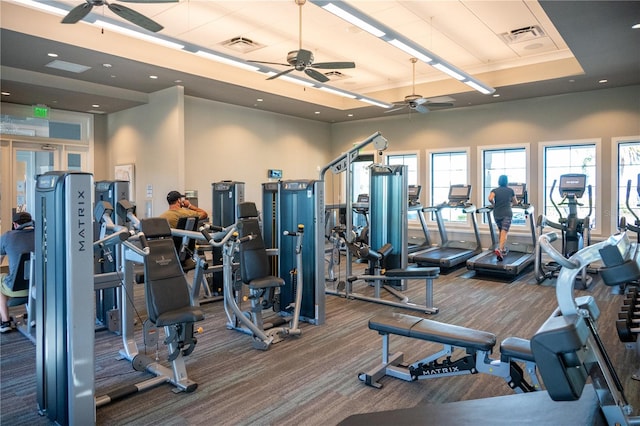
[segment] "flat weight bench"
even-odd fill
[[[486,373],[503,378],[512,389],[519,393],[530,392],[540,389],[534,358],[528,340],[514,337],[507,338],[501,344],[501,359],[497,360],[489,357],[496,343],[496,336],[492,333],[439,322],[406,314],[393,313],[377,316],[369,320],[369,328],[382,335],[382,363],[368,372],[359,374],[359,379],[368,385],[378,388],[383,387],[379,380],[386,375],[408,381],[468,374]],[[444,349],[408,365],[403,364],[404,354],[400,351],[391,355],[389,343],[390,335],[397,335],[442,344]],[[455,347],[464,350],[465,355],[455,360],[451,360]],[[523,370],[517,362],[523,362],[532,384],[525,380]]]
[[[372,281],[374,285],[374,297],[368,297],[347,291],[347,297],[356,298],[397,307],[419,311],[429,314],[438,314],[439,308],[433,306],[433,280],[439,278],[440,268],[436,267],[410,267],[405,269],[395,269],[387,270],[383,275],[362,275],[349,277],[347,280],[350,285],[356,280]],[[425,290],[426,300],[425,305],[421,305],[410,302],[408,297],[391,286],[383,284],[384,281],[394,281],[407,280],[410,279],[425,279]],[[384,289],[399,299],[398,301],[386,300],[381,297],[381,290]]]

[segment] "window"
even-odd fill
[[[577,207],[578,218],[585,218],[590,212],[590,203],[593,209],[590,221],[592,229],[596,224],[596,216],[593,212],[596,208],[596,187],[597,181],[596,168],[597,148],[596,143],[565,143],[561,144],[551,144],[542,146],[543,169],[542,173],[544,184],[543,205],[540,212],[556,223],[559,219],[558,212],[552,203],[555,202],[564,218],[568,213],[568,209],[560,204],[561,198],[558,187],[561,175],[574,173],[587,175],[586,185],[592,187],[590,200],[587,188],[579,202],[583,205]],[[550,192],[553,185],[553,193]]]
[[[616,224],[619,224],[622,217],[625,217],[628,223],[635,224],[635,217],[627,207],[627,184],[631,180],[628,203],[629,207],[634,211],[636,215],[640,215],[638,207],[640,201],[640,197],[638,193],[638,188],[640,172],[640,137],[635,141],[622,141],[617,143],[618,185],[618,198],[617,219]]]
[[[430,152],[430,168],[431,172],[430,205],[433,206],[447,201],[450,186],[454,184],[469,184],[468,168],[468,151],[455,151],[453,152]],[[443,209],[442,213],[444,221],[457,222],[467,222],[467,215],[460,209]]]
[[[408,170],[408,177],[407,175],[408,185],[420,185],[418,174],[418,156],[415,152],[409,154],[391,154],[387,155],[386,160],[387,165],[406,165]],[[408,220],[418,220],[417,213],[411,210],[408,214]]]
[[[519,148],[501,149],[483,149],[482,154],[483,173],[482,180],[482,195],[481,205],[488,205],[488,198],[492,189],[498,187],[498,180],[501,175],[507,175],[509,182],[518,183],[526,183],[528,174],[527,147],[517,147]],[[526,224],[526,218],[522,210],[516,210],[512,220],[512,225],[523,226]],[[483,216],[483,223],[486,223],[486,217]]]

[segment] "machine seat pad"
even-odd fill
[[[369,328],[377,331],[381,334],[393,334],[444,344],[476,350],[490,351],[495,346],[496,340],[496,336],[491,333],[439,322],[410,315],[397,313],[377,316],[369,320]]]
[[[166,312],[158,316],[155,322],[155,325],[160,327],[183,323],[191,323],[203,320],[204,318],[204,313],[200,308],[188,306],[184,308]]]
[[[501,342],[500,350],[501,356],[505,362],[509,358],[513,358],[525,361],[535,362],[535,360],[531,349],[529,340],[516,337],[508,337]]]
[[[261,289],[275,287],[280,287],[284,285],[284,281],[282,278],[273,276],[267,276],[265,277],[257,278],[250,281],[248,285],[250,289]]]
[[[398,277],[416,279],[422,279],[438,278],[440,271],[440,267],[409,267],[411,268],[399,269],[393,269],[385,271],[385,276],[392,277]]]

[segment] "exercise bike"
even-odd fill
[[[547,226],[561,231],[562,254],[567,259],[580,250],[590,245],[590,218],[592,211],[592,185],[586,185],[587,176],[583,174],[565,174],[560,176],[558,189],[562,199],[558,204],[554,201],[553,194],[557,181],[553,182],[549,195],[550,200],[559,216],[558,222],[553,221],[544,215],[540,215],[537,220],[538,235],[543,235]],[[536,244],[535,275],[538,284],[550,278],[557,278],[561,267],[560,263],[552,261],[546,264],[542,263],[542,252],[540,244]],[[583,218],[578,218],[578,208],[583,206],[578,200],[583,197],[586,189],[588,194],[588,214]],[[587,274],[586,267],[576,279],[582,282],[583,289],[588,288],[592,280]],[[563,216],[559,206],[566,206],[568,210],[567,217]]]

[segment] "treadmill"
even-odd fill
[[[502,278],[514,278],[521,273],[535,261],[536,245],[537,241],[536,236],[536,231],[534,219],[534,208],[527,203],[526,183],[509,183],[508,186],[512,188],[518,201],[518,205],[512,207],[514,211],[521,210],[524,214],[529,227],[531,237],[531,241],[526,243],[512,242],[508,242],[506,246],[508,253],[503,256],[503,261],[498,261],[494,253],[499,246],[499,238],[493,214],[493,206],[488,206],[478,209],[478,213],[482,213],[486,214],[490,232],[492,244],[489,250],[485,251],[480,254],[469,259],[466,264],[468,269],[476,271],[477,274],[485,275],[498,276]]]
[[[423,206],[420,201],[420,197],[422,186],[418,185],[408,185],[408,212],[416,212],[425,236],[423,243],[416,243],[408,242],[408,252],[409,254],[426,249],[432,246],[429,237],[426,222],[422,213]]]
[[[423,208],[418,214],[433,213],[435,216],[440,236],[440,244],[408,255],[409,261],[420,266],[438,266],[444,271],[457,267],[482,251],[477,221],[475,215],[476,207],[469,202],[471,191],[471,185],[459,185],[451,185],[449,190],[448,201],[439,205]],[[471,217],[475,241],[449,240],[442,213],[443,209],[460,209]],[[425,231],[425,237],[429,240],[427,227],[423,227]],[[423,224],[424,218],[420,218]]]

